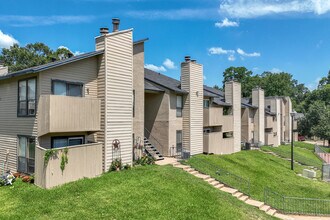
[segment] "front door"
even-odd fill
[[[23,136],[19,136],[18,139],[18,171],[23,173],[32,174],[34,173],[35,161],[35,138],[33,137]]]

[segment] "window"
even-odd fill
[[[182,117],[183,101],[183,97],[181,96],[177,96],[176,109],[176,116],[178,117]]]
[[[182,151],[182,130],[177,130],[176,133],[176,145],[177,153],[181,153]]]
[[[224,108],[223,106],[223,115],[232,115],[232,107],[225,106]]]
[[[52,137],[52,144],[51,148],[59,148],[66,147],[70,146],[81,145],[85,143],[84,136],[79,136],[75,137]]]
[[[203,102],[203,107],[205,108],[209,108],[210,102],[210,100],[208,99],[204,99]]]
[[[223,138],[233,138],[233,132],[224,132],[223,134]]]
[[[22,136],[18,136],[18,171],[23,173],[32,174],[34,173],[35,161],[35,139],[34,137]]]
[[[37,87],[36,78],[30,78],[32,79],[22,80],[18,82],[18,106],[17,115],[20,116],[35,116],[36,114],[36,96]]]
[[[78,97],[82,97],[83,95],[83,84],[81,83],[68,82],[59,80],[52,80],[52,94],[55,95],[69,96]]]

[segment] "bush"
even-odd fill
[[[122,169],[122,163],[121,159],[116,159],[114,160],[113,160],[110,166],[109,172],[110,170],[110,172],[113,171],[118,171]]]
[[[155,164],[155,160],[154,158],[147,155],[145,155],[134,162],[134,165],[142,165],[142,166]]]

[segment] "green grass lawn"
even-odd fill
[[[304,148],[310,150],[314,152],[314,145],[309,143],[303,142],[294,142],[294,146],[297,147]]]
[[[312,151],[306,146],[310,146],[307,144],[302,145],[298,142],[297,141],[294,145],[294,160],[304,165],[312,166],[317,167],[320,171],[322,168],[322,161],[314,154],[314,150]],[[282,157],[287,158],[291,158],[291,146],[289,145],[282,145],[278,147],[273,147],[263,146],[261,149],[265,151],[272,152],[273,152]],[[304,146],[303,148],[300,146]]]
[[[203,159],[215,166],[226,170],[249,180],[251,184],[250,187],[251,197],[263,201],[264,197],[264,188],[268,187],[274,191],[286,196],[330,199],[330,187],[329,183],[307,179],[297,175],[297,173],[301,173],[305,166],[295,164],[295,171],[290,171],[290,162],[265,153],[260,151],[255,151],[243,151],[230,155],[200,155],[193,157],[186,162],[199,170],[218,178],[222,177],[215,174],[216,168],[208,165],[202,161]],[[238,180],[233,187],[237,187],[241,186]]]
[[[41,189],[35,186],[18,181],[11,187],[0,187],[0,219],[252,219],[274,219],[255,208],[247,205],[228,194],[220,191],[203,181],[181,170],[168,166],[147,166],[125,171],[108,173],[98,178],[82,180],[49,190]]]

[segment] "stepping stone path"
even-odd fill
[[[262,211],[263,211],[269,215],[274,216],[280,219],[287,220],[292,220],[295,219],[291,217],[277,212],[278,211],[274,209],[267,205],[262,202],[255,200],[251,199],[246,195],[236,189],[226,186],[217,180],[208,175],[203,174],[191,167],[187,165],[183,165],[179,162],[175,162],[171,164],[177,168],[181,169],[195,176],[196,177],[201,179],[208,183],[214,187],[224,192],[228,193],[247,204],[258,208]]]

